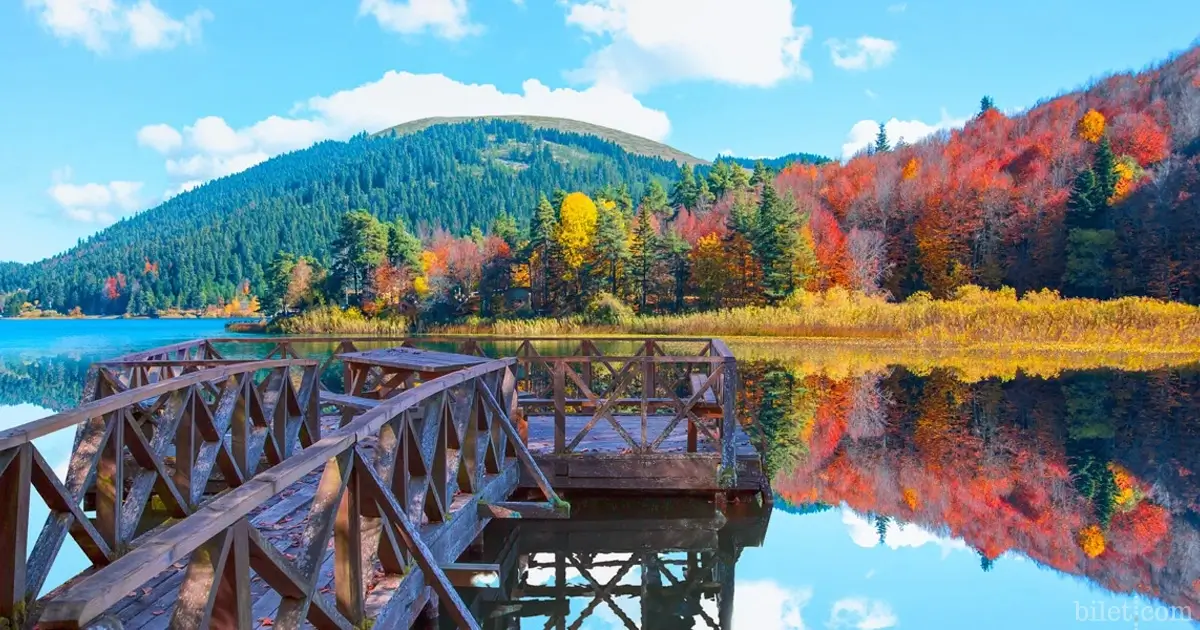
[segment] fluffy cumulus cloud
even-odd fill
[[[897,616],[886,602],[859,597],[850,597],[837,600],[832,606],[831,613],[827,626],[831,628],[853,628],[859,630],[880,630],[896,626],[898,622]]]
[[[92,51],[105,52],[117,45],[126,45],[139,50],[169,49],[178,45],[195,43],[200,40],[203,23],[213,18],[212,13],[202,7],[181,18],[170,17],[150,0],[140,0],[135,3],[124,3],[117,0],[24,0],[26,8],[35,13],[46,28],[61,40],[79,42]]]
[[[386,30],[404,34],[416,34],[428,30],[443,38],[453,40],[481,32],[483,28],[470,22],[467,0],[360,0],[359,15],[371,16]]]
[[[55,173],[53,177],[54,182],[47,192],[60,207],[64,216],[72,220],[90,223],[109,224],[113,222],[120,216],[137,210],[143,205],[139,195],[144,183],[129,181],[113,181],[106,183],[96,183],[76,184],[69,181],[71,177],[71,168],[66,168]]]
[[[736,12],[729,9],[729,0],[585,0],[567,2],[567,23],[604,42],[601,48],[588,57],[583,67],[569,73],[569,77],[583,82],[615,86],[631,92],[644,91],[657,84],[689,80],[714,80],[737,85],[767,87],[793,77],[811,79],[811,71],[802,58],[802,52],[812,33],[811,27],[794,24],[794,8],[791,0],[739,0]]]
[[[534,115],[567,117],[610,127],[657,140],[665,139],[671,126],[665,113],[644,106],[635,96],[610,86],[598,85],[582,90],[550,88],[536,80],[526,80],[520,92],[505,92],[490,84],[463,84],[440,74],[416,74],[392,71],[375,81],[329,95],[310,98],[290,117],[272,116],[244,127],[234,128],[219,116],[205,116],[179,130],[166,124],[147,125],[138,132],[138,142],[167,156],[166,170],[174,183],[168,195],[195,187],[198,183],[244,170],[280,153],[303,148],[323,139],[343,139],[362,131],[374,132],[400,123],[435,116]]]
[[[962,539],[949,538],[937,535],[915,524],[900,525],[894,521],[889,521],[885,532],[884,543],[890,549],[898,549],[903,547],[914,548],[930,545],[934,545],[941,549],[944,556],[953,551],[962,551],[970,549]],[[847,508],[842,508],[842,520],[845,525],[852,541],[859,546],[867,548],[879,545],[879,534],[875,523],[866,519]]]
[[[882,67],[890,63],[898,49],[898,44],[894,41],[868,36],[863,36],[851,41],[832,39],[825,42],[829,48],[834,65],[843,69],[859,71]]]
[[[908,144],[912,144],[934,133],[963,126],[967,122],[968,118],[953,118],[943,109],[939,122],[932,124],[917,120],[908,120],[904,121],[893,118],[883,124],[890,142],[893,146],[901,140]],[[874,120],[862,120],[852,126],[842,147],[843,159],[848,159],[873,144],[878,132],[879,122]]]

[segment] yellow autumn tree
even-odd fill
[[[1089,558],[1094,558],[1102,554],[1106,548],[1105,538],[1102,530],[1096,525],[1090,525],[1079,531],[1077,535],[1077,541],[1080,548]]]
[[[1079,121],[1077,125],[1077,133],[1080,138],[1090,143],[1097,143],[1103,136],[1105,129],[1106,121],[1104,115],[1094,109],[1089,109]]]
[[[918,158],[914,157],[907,161],[902,170],[902,179],[907,181],[915,178],[920,173],[921,163]]]
[[[598,210],[595,202],[584,193],[575,192],[566,195],[559,210],[559,221],[554,237],[560,253],[569,273],[574,274],[581,267],[592,240],[598,216]]]
[[[1113,205],[1129,195],[1135,187],[1135,183],[1144,173],[1137,161],[1128,155],[1122,155],[1114,165],[1114,171],[1117,177],[1113,194],[1109,201]]]

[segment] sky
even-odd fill
[[[4,0],[0,13],[0,260],[28,262],[59,253],[106,226],[216,177],[236,173],[282,152],[434,115],[538,114],[574,118],[637,133],[710,160],[719,153],[763,158],[799,151],[845,157],[870,141],[882,121],[891,136],[912,142],[938,129],[963,124],[987,93],[1002,110],[1015,112],[1109,72],[1137,69],[1187,47],[1200,35],[1200,3],[1193,0],[1077,0],[804,2],[789,0],[142,0]]]

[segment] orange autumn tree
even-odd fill
[[[1078,122],[1076,129],[1078,136],[1085,141],[1094,144],[1098,142],[1104,135],[1106,120],[1104,115],[1094,109],[1089,109]]]

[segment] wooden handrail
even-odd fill
[[[201,383],[210,382],[253,371],[282,367],[301,366],[309,367],[318,365],[315,360],[292,359],[241,362],[191,373],[152,384],[128,390],[84,404],[77,408],[55,414],[0,432],[0,451],[7,450],[62,429],[83,423],[87,420],[117,411],[125,407]]]
[[[359,491],[374,499],[383,518],[395,527],[400,539],[457,623],[465,627],[476,627],[436,563],[432,562],[407,512],[407,501],[398,501],[392,493],[392,474],[408,475],[408,468],[376,463],[373,467],[359,446],[378,442],[381,431],[398,419],[407,423],[423,405],[445,405],[445,397],[455,388],[471,384],[489,410],[488,422],[501,422],[501,432],[510,444],[518,436],[493,390],[512,389],[511,367],[516,363],[515,357],[491,361],[442,376],[383,401],[283,463],[253,477],[204,506],[167,531],[160,532],[108,566],[70,586],[47,603],[39,622],[45,628],[77,628],[104,612],[132,590],[186,558],[196,550],[237,530],[254,540],[247,517],[258,506],[324,466],[315,506],[336,510],[339,499],[319,494],[328,490],[339,496],[348,484],[358,484]],[[305,584],[294,588],[306,602],[301,608],[334,620],[355,623],[362,614],[361,601],[343,601],[342,592],[347,585],[338,585],[338,613],[315,599],[321,597]],[[312,567],[284,567],[275,571],[314,578],[321,566]],[[445,407],[429,408],[422,415],[425,422],[437,422],[440,430]],[[513,444],[519,451],[523,465],[536,467],[524,445],[518,441]],[[333,536],[342,536],[358,528],[339,526]],[[399,426],[392,431],[404,436],[418,429]],[[354,547],[352,540],[339,542],[335,550]],[[316,538],[312,543],[323,551],[327,539]],[[514,405],[515,390],[502,393]],[[547,483],[548,500],[559,500]],[[433,452],[431,461],[446,457],[444,453]],[[362,579],[351,570],[349,580]],[[314,519],[323,523],[324,511]],[[361,572],[361,562],[350,562]],[[355,546],[352,556],[362,557]],[[276,626],[289,625],[277,619]]]

